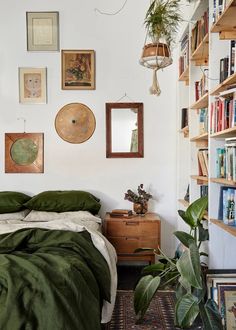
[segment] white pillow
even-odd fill
[[[90,212],[86,211],[80,211],[60,212],[62,213],[55,212],[41,211],[31,210],[29,214],[23,219],[23,221],[32,222],[44,222],[56,220],[73,220],[78,219],[82,221],[93,221],[99,223],[101,223],[101,219],[98,217],[91,214]]]
[[[18,220],[23,220],[27,215],[30,211],[31,210],[26,209],[21,211],[10,213],[4,213],[0,214],[0,221],[4,221],[9,220],[7,221]]]

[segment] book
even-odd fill
[[[117,215],[132,215],[132,210],[128,209],[113,209],[110,213],[110,214]]]
[[[110,212],[110,217],[119,218],[123,218],[127,219],[128,218],[132,218],[133,217],[133,213],[131,214],[114,213]]]

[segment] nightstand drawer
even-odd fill
[[[131,219],[128,219],[124,221],[123,220],[114,222],[110,221],[107,224],[106,232],[107,236],[111,236],[115,237],[124,236],[128,237],[130,236],[139,237],[141,236],[156,237],[158,236],[159,228],[159,224],[157,221],[153,222],[147,222],[135,221]]]
[[[108,237],[109,240],[115,248],[118,255],[119,254],[129,254],[134,253],[134,250],[138,248],[145,248],[143,247],[150,248],[157,248],[158,246],[158,239],[156,238],[142,238],[135,236],[131,237]],[[150,254],[152,252],[145,252],[146,254]]]

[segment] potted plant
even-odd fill
[[[124,199],[129,201],[133,202],[133,209],[136,214],[144,215],[147,212],[148,208],[148,202],[151,197],[152,199],[152,195],[146,192],[143,188],[143,184],[141,184],[138,186],[137,193],[136,193],[131,190],[129,188],[125,194],[125,195]]]
[[[183,220],[190,228],[190,233],[177,230],[174,234],[179,240],[183,244],[184,248],[180,256],[176,255],[175,258],[169,258],[160,250],[155,252],[159,257],[159,263],[145,267],[143,271],[144,275],[137,284],[134,294],[134,304],[135,312],[139,320],[143,317],[152,299],[158,288],[173,284],[174,286],[177,300],[175,307],[175,326],[182,328],[188,328],[193,325],[194,321],[200,317],[204,330],[219,330],[223,329],[220,315],[216,303],[211,299],[206,299],[206,288],[204,278],[204,269],[200,260],[201,256],[206,256],[205,252],[201,252],[201,243],[209,239],[208,230],[203,227],[203,217],[207,204],[207,197],[202,197],[189,205],[186,211],[178,211]],[[146,249],[138,249],[137,252],[145,250]]]

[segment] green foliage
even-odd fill
[[[164,37],[169,45],[173,42],[174,35],[177,33],[178,26],[182,19],[180,14],[179,7],[179,0],[153,0],[148,8],[144,22],[150,36],[156,41]]]
[[[200,259],[201,255],[207,255],[199,251],[202,241],[209,240],[208,230],[202,226],[203,216],[207,206],[207,198],[203,197],[190,204],[186,211],[179,211],[179,215],[190,228],[190,234],[182,231],[176,231],[174,234],[185,248],[182,254],[179,258],[169,258],[160,250],[152,250],[159,258],[156,264],[145,267],[142,274],[144,275],[135,288],[134,300],[135,312],[139,320],[143,317],[150,303],[158,288],[163,288],[170,285],[174,285],[177,299],[175,310],[175,325],[183,329],[191,326],[199,314],[205,330],[223,330],[220,315],[216,304],[210,299],[205,303],[206,289]],[[141,248],[135,252],[143,251]]]

